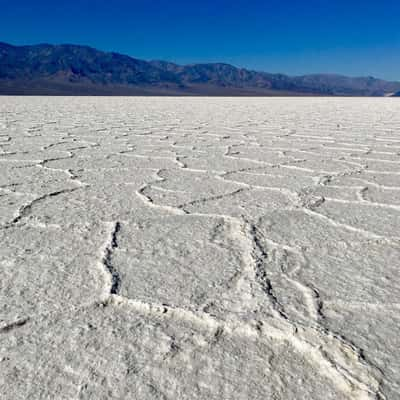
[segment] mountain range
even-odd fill
[[[349,77],[331,74],[318,74],[298,76],[292,76],[249,70],[222,63],[212,63],[180,65],[164,61],[146,61],[113,52],[104,52],[87,46],[42,44],[29,46],[16,46],[0,42],[0,94],[7,95],[179,95],[286,96],[304,95],[327,96],[390,96],[396,93],[400,97],[400,82],[390,82],[370,77]]]

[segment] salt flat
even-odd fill
[[[33,98],[0,97],[0,399],[40,399],[400,399],[400,104],[396,99],[278,98]]]

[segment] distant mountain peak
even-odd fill
[[[224,62],[181,65],[161,60],[145,61],[114,52],[104,52],[91,47],[69,44],[42,44],[30,46],[14,46],[0,41],[0,94],[73,94],[77,95],[116,94],[127,95],[150,94],[195,95],[251,95],[255,96],[272,95],[336,95],[359,96],[383,96],[400,91],[400,83],[383,81],[370,76],[354,78],[333,74],[315,74],[291,77],[283,74],[275,74],[239,68]]]

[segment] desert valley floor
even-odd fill
[[[1,400],[71,399],[186,399],[229,400],[242,399],[301,400],[400,399],[400,103],[396,99],[280,98],[104,98],[0,97],[0,396]]]

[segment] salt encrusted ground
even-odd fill
[[[165,98],[23,98],[1,97],[0,106],[0,398],[6,400],[31,399],[400,399],[400,103],[394,99],[245,99]]]

